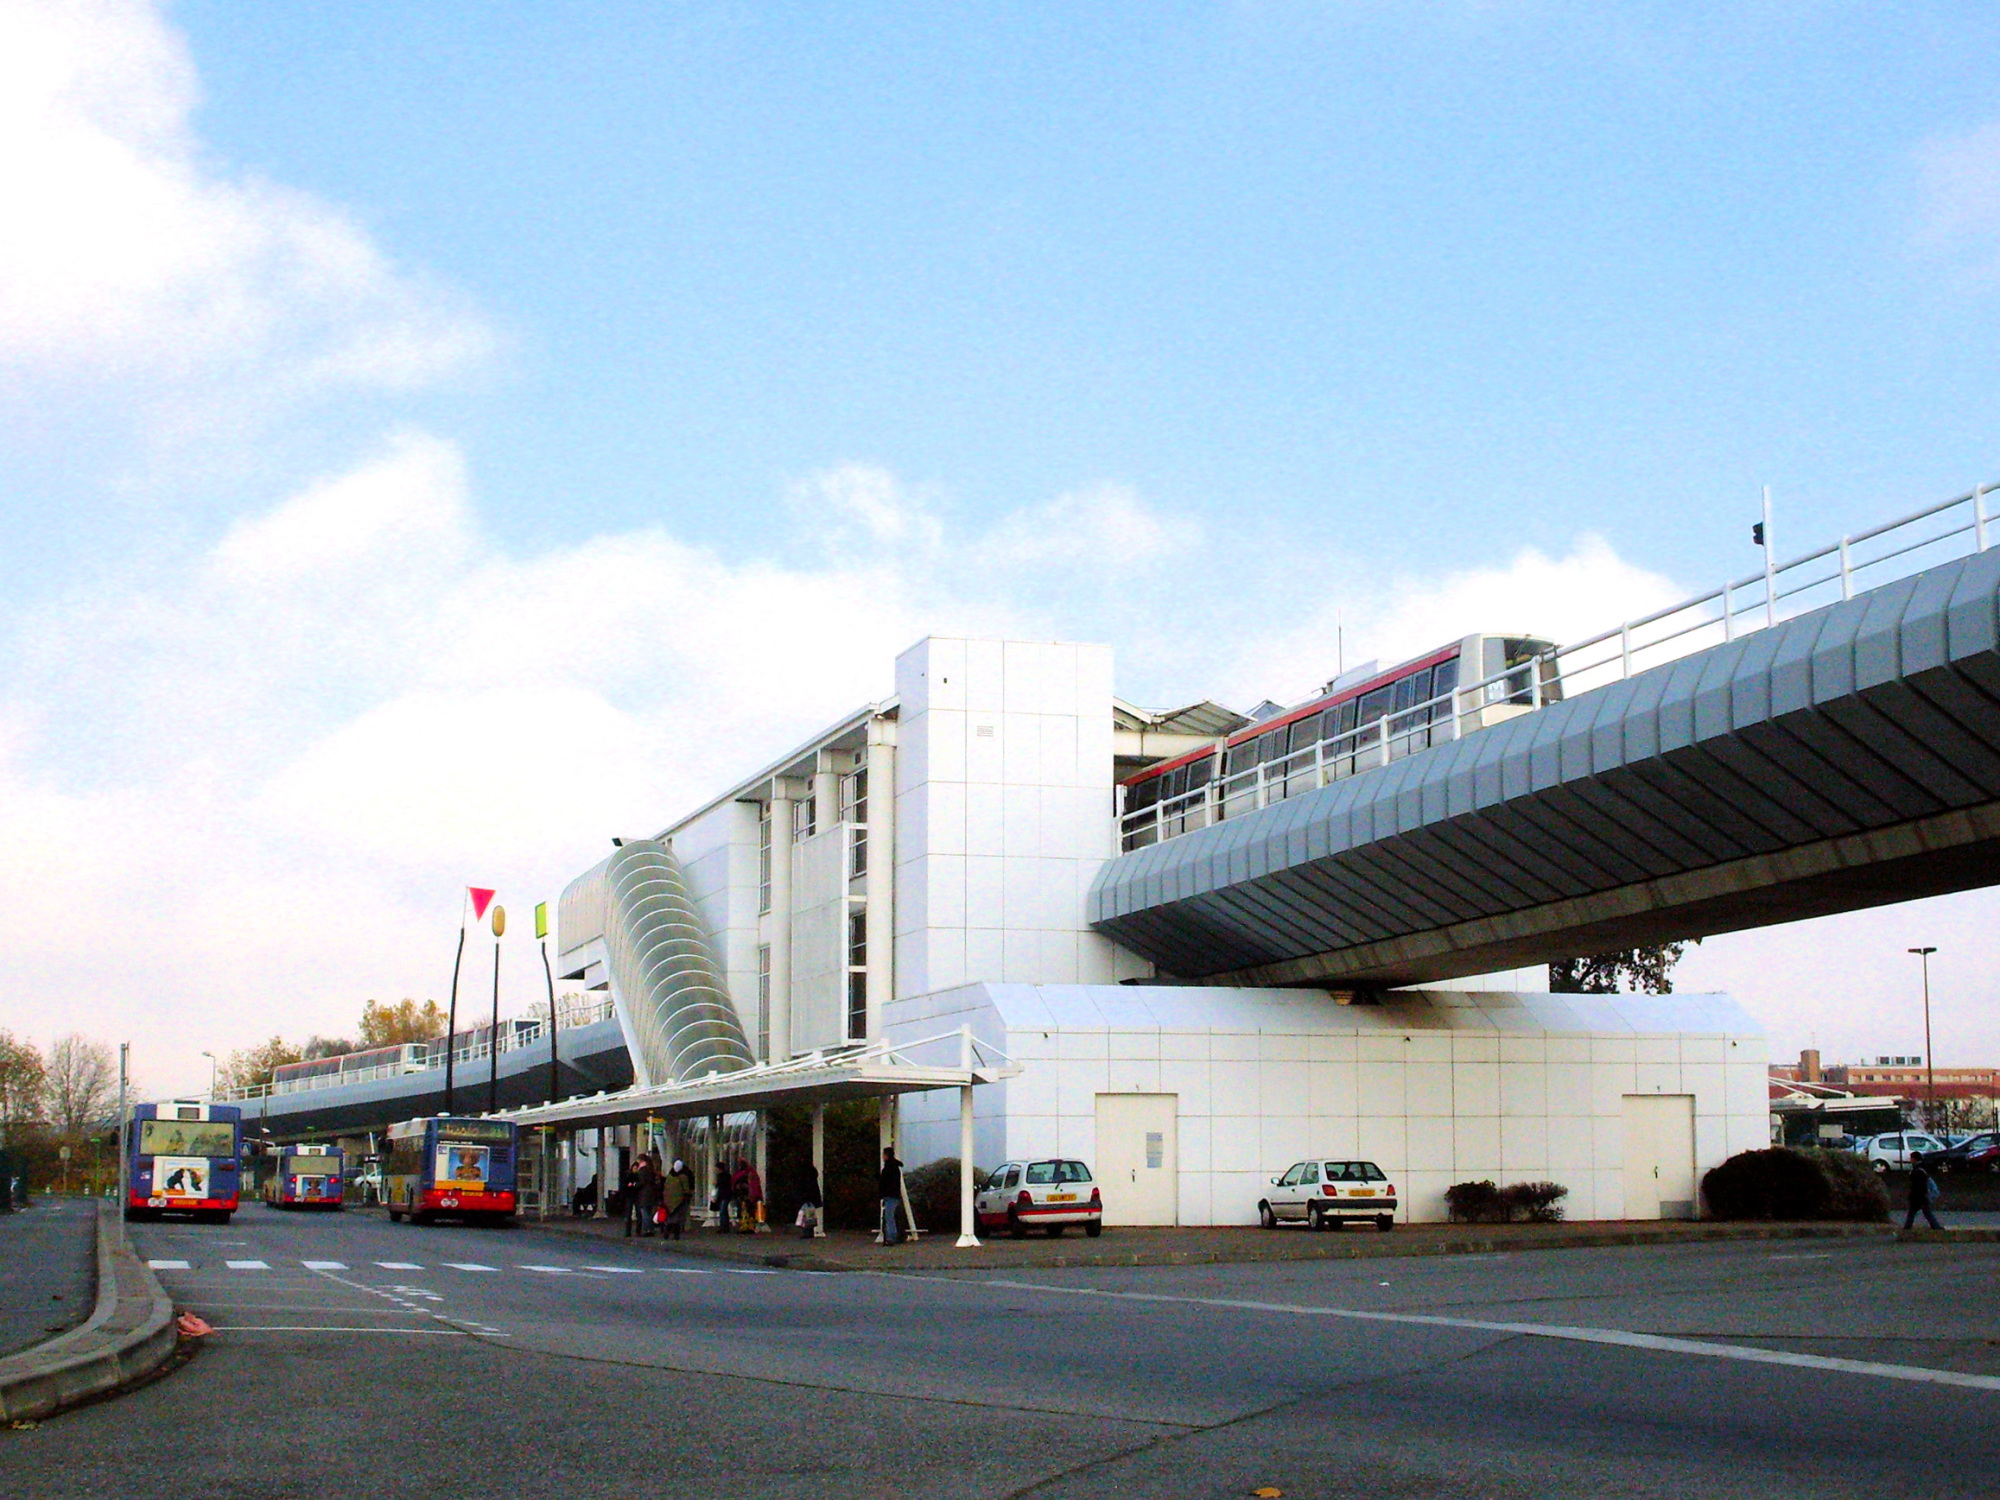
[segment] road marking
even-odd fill
[[[1833,1258],[1830,1253],[1810,1253],[1806,1254],[1779,1254],[1767,1256],[1768,1260],[1784,1262],[1824,1260]]]
[[[704,1268],[661,1267],[660,1270],[668,1274],[701,1275],[716,1274],[711,1270]]]
[[[777,1275],[781,1273],[774,1269],[750,1268],[721,1268],[724,1274],[759,1276]]]
[[[332,1270],[344,1270],[348,1268],[345,1263],[331,1260],[305,1260],[300,1263],[305,1269],[317,1271]]]
[[[384,1269],[406,1270],[423,1269],[420,1264],[405,1262],[378,1262],[373,1263],[378,1267]]]
[[[254,1332],[330,1332],[395,1336],[440,1336],[465,1338],[477,1336],[458,1329],[434,1328],[391,1328],[329,1325],[211,1325],[215,1333]],[[496,1331],[489,1331],[488,1336],[502,1337],[507,1336]]]
[[[448,1268],[471,1272],[494,1272],[499,1269],[494,1266],[477,1263],[459,1263],[447,1262],[442,1264]]]
[[[152,1259],[147,1262],[149,1268],[155,1270],[191,1270],[190,1262],[186,1260],[170,1259]]]
[[[645,1274],[643,1268],[638,1268],[604,1265],[586,1264],[580,1269],[615,1274],[634,1274],[641,1275]]]
[[[1637,1349],[2000,1392],[2000,1376],[1980,1375],[1923,1367],[1795,1353],[1602,1328],[1510,1322],[1275,1303],[1243,1299],[1204,1298],[1157,1293],[1122,1292],[1083,1287],[1066,1287],[993,1279],[979,1283],[1005,1289],[1148,1302],[1202,1306],[1294,1316],[1319,1316],[1357,1321],[1479,1331]]]
[[[224,1264],[231,1270],[261,1270],[270,1269],[268,1263],[261,1259],[227,1259]]]

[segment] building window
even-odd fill
[[[755,1056],[761,1062],[769,1062],[770,1056],[771,970],[771,945],[760,945],[757,950],[758,971],[757,990],[757,1035]]]
[[[759,821],[758,867],[759,871],[759,915],[769,913],[772,908],[772,872],[773,844],[772,811],[769,802],[761,805]]]
[[[848,948],[847,1035],[850,1040],[865,1040],[867,1032],[866,966],[867,962],[866,909],[854,908],[848,914]]]
[[[802,842],[815,836],[817,831],[816,820],[816,796],[810,795],[793,802],[793,842]]]
[[[849,878],[857,878],[867,873],[868,773],[864,767],[841,778],[839,784],[840,820],[852,828],[849,861]]]

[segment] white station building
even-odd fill
[[[1222,988],[1174,981],[1090,927],[1086,914],[1093,878],[1120,849],[1118,782],[1251,722],[1209,703],[1153,714],[1115,698],[1110,648],[1100,645],[926,638],[897,658],[895,697],[864,707],[648,839],[628,841],[564,892],[558,924],[562,977],[613,992],[640,1085],[670,1084],[798,1058],[968,1034],[1013,1067],[971,1091],[976,1164],[1056,1154],[1089,1161],[1103,1189],[1107,1224],[1255,1223],[1262,1184],[1306,1156],[1372,1158],[1397,1183],[1404,1219],[1444,1219],[1446,1187],[1467,1180],[1562,1182],[1571,1219],[1691,1215],[1700,1173],[1734,1152],[1767,1144],[1765,1048],[1759,1027],[1725,995],[1548,995],[1545,969],[1367,997],[1318,990]],[[894,1127],[909,1166],[960,1153],[959,1090],[902,1093]],[[958,1063],[958,1042],[931,1040],[938,1064]]]

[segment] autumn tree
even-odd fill
[[[312,1060],[340,1056],[361,1050],[364,1044],[350,1039],[334,1037],[325,1037],[315,1034],[308,1037],[299,1050],[301,1060]]]
[[[447,1023],[446,1014],[435,1001],[426,1000],[420,1004],[413,999],[406,998],[393,1004],[384,1004],[372,999],[366,1002],[360,1021],[360,1047],[367,1048],[426,1041],[444,1036]]]
[[[44,1086],[48,1112],[61,1140],[75,1142],[112,1113],[117,1075],[115,1059],[108,1044],[73,1032],[58,1038],[51,1047],[46,1065]]]
[[[1686,949],[1683,942],[1616,951],[1553,962],[1548,966],[1552,993],[1608,994],[1624,991],[1657,994],[1673,993],[1672,971]]]
[[[0,1029],[0,1130],[11,1124],[37,1119],[41,1111],[46,1079],[46,1067],[38,1050],[31,1042],[17,1039],[9,1032]]]
[[[278,1066],[303,1060],[301,1050],[285,1042],[282,1037],[274,1035],[266,1042],[254,1047],[233,1052],[219,1070],[219,1087],[241,1090],[270,1084]]]

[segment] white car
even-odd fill
[[[1903,1131],[1878,1135],[1870,1139],[1862,1149],[1862,1154],[1877,1173],[1886,1173],[1892,1168],[1908,1168],[1911,1153],[1922,1153],[1928,1158],[1945,1150],[1944,1141],[1920,1131]]]
[[[1088,1165],[1072,1158],[1009,1162],[994,1170],[975,1198],[975,1221],[979,1230],[1006,1230],[1012,1237],[1023,1238],[1031,1228],[1043,1228],[1050,1237],[1060,1236],[1069,1225],[1080,1224],[1089,1237],[1102,1234],[1102,1198]]]
[[[1315,1230],[1340,1227],[1348,1220],[1372,1220],[1381,1232],[1392,1230],[1398,1203],[1395,1186],[1374,1162],[1362,1160],[1331,1160],[1319,1158],[1301,1161],[1272,1179],[1257,1208],[1261,1225],[1268,1230],[1287,1222],[1303,1223]]]

